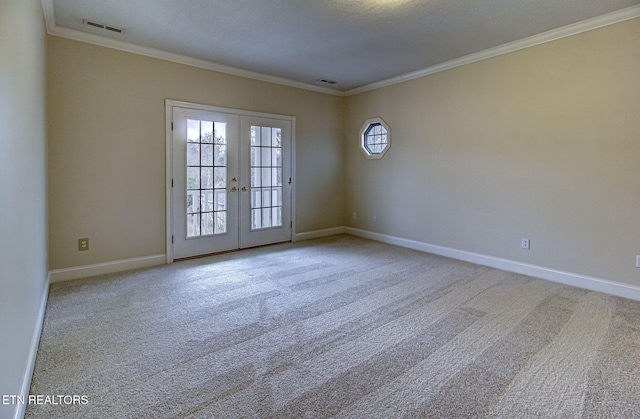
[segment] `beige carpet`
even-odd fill
[[[26,418],[154,418],[177,417],[222,418],[408,418],[529,417],[552,418],[640,418],[640,303],[349,236],[340,236],[232,253],[118,275],[111,275],[52,285],[31,388],[31,395],[86,395],[86,404],[27,405]]]

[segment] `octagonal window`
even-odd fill
[[[387,124],[380,118],[374,118],[366,121],[360,133],[360,148],[367,159],[380,159],[390,147],[390,130]]]

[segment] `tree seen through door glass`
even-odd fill
[[[187,203],[186,210],[186,237],[194,237],[226,233],[227,229],[226,205],[227,167],[226,123],[196,119],[187,119],[186,168],[186,199]]]
[[[251,230],[256,230],[283,226],[282,216],[282,128],[258,126],[251,126],[251,148],[250,152],[251,178],[250,182],[251,212]]]

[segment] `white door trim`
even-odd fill
[[[165,131],[166,142],[165,146],[166,160],[165,172],[166,178],[165,186],[166,190],[165,198],[166,206],[166,225],[165,229],[166,233],[166,263],[173,263],[173,246],[172,242],[173,230],[173,186],[172,188],[173,172],[172,130],[173,112],[173,107],[178,107],[206,111],[237,114],[239,116],[252,116],[290,121],[291,125],[291,171],[292,177],[291,200],[291,220],[292,224],[291,235],[291,240],[294,239],[296,232],[296,213],[295,209],[296,201],[295,197],[296,173],[295,157],[296,155],[296,117],[276,114],[258,112],[229,108],[165,99]]]

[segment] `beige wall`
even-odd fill
[[[0,395],[18,395],[29,382],[37,335],[41,319],[40,309],[45,297],[47,287],[46,176],[45,47],[45,30],[41,3],[36,1],[12,0],[0,0],[0,258]],[[0,404],[0,418],[12,417],[24,406]]]
[[[170,99],[254,111],[296,116],[297,169],[296,190],[296,208],[297,232],[304,232],[343,225],[344,200],[342,143],[343,133],[343,98],[224,74],[55,37],[48,38],[49,165],[49,210],[50,268],[57,269],[165,253],[165,99]],[[90,251],[78,252],[76,240],[81,237],[90,237]]]
[[[345,154],[347,183],[345,217],[350,226],[442,246],[640,286],[640,269],[635,268],[635,257],[640,251],[640,18],[610,26],[400,84],[346,98]],[[358,148],[358,133],[366,118],[381,117],[390,125],[393,137],[390,151],[379,161],[364,159]],[[520,250],[520,238],[531,238],[531,250]],[[358,212],[357,220],[350,219],[352,211]],[[377,215],[377,224],[370,222],[373,215]]]
[[[640,284],[640,270],[634,267],[635,255],[640,253],[640,223],[636,222],[640,199],[640,88],[636,75],[640,68],[640,18],[381,89],[343,98],[218,73],[50,36],[49,41],[49,210],[50,270],[163,253],[165,248],[164,98],[297,116],[297,232],[347,225],[413,240],[635,285]],[[358,150],[358,132],[365,119],[380,116],[392,127],[393,145],[383,160],[365,160]],[[76,251],[78,237],[91,237],[91,251]],[[531,238],[531,251],[520,250],[520,238]]]

